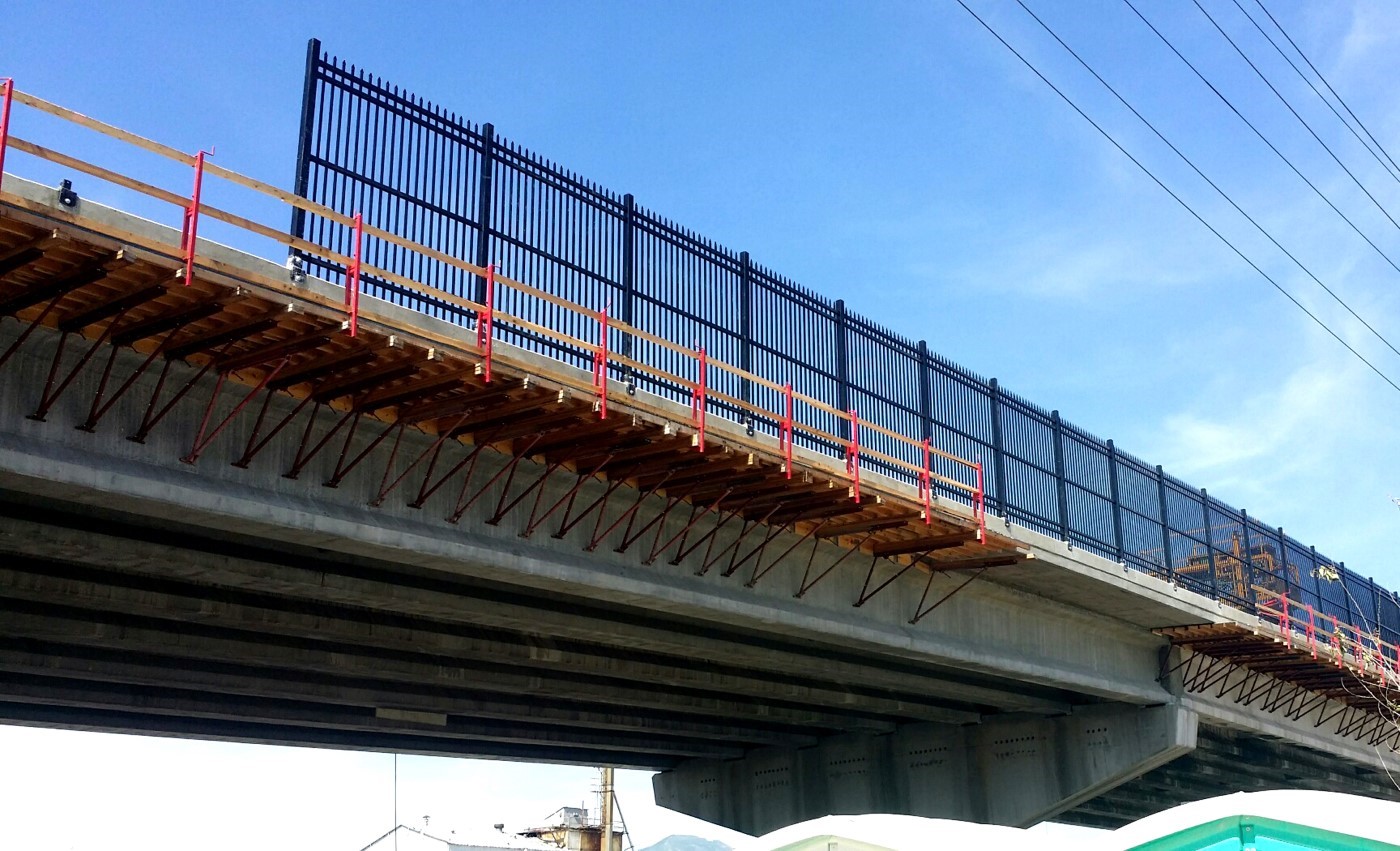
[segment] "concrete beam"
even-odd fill
[[[903,727],[889,736],[838,736],[807,749],[767,749],[734,761],[697,760],[656,776],[653,783],[658,804],[741,831],[757,834],[827,814],[885,812],[1027,827],[1053,817],[1195,749],[1197,720],[1195,714],[1172,705],[1147,708],[1103,706],[1086,708],[1058,718],[999,721],[964,727],[922,724]]]

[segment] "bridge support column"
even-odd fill
[[[895,813],[1025,827],[1041,822],[1195,749],[1197,715],[1175,706],[1146,707],[1089,707],[1063,717],[995,721],[962,727],[936,724],[909,725],[886,735],[832,737],[811,748],[789,750],[765,749],[733,761],[697,760],[653,777],[657,804],[754,835],[827,814]]]

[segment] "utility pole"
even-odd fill
[[[600,812],[602,832],[600,851],[613,851],[613,775],[614,769],[609,766],[601,767],[600,804]]]

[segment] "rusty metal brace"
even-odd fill
[[[949,600],[983,574],[989,568],[983,567],[966,579],[951,591],[924,609],[924,604],[931,586],[934,572],[930,571],[929,579],[919,603],[916,607],[916,612],[909,622],[912,625],[917,623]]]
[[[536,518],[534,509],[532,511],[531,518],[526,527],[519,535],[523,538],[527,538],[555,512],[567,503],[571,509],[576,496],[586,482],[591,480],[597,475],[613,456],[609,454],[604,460],[596,465],[588,472],[579,474],[575,483],[566,494],[562,496],[541,515]],[[564,515],[568,516],[568,509]]]
[[[523,449],[514,453],[510,461],[499,470],[468,499],[467,495],[470,483],[470,475],[464,480],[462,489],[458,496],[454,510],[447,518],[448,522],[455,524],[459,522],[466,512],[495,482],[508,475],[512,477],[515,469],[523,458],[527,456],[535,444],[541,439],[542,435],[537,433]],[[502,496],[502,499],[509,488],[508,480]]]
[[[773,559],[765,569],[761,567],[761,559],[757,562],[749,580],[745,583],[745,587],[751,588],[755,587],[758,581],[807,540],[813,538],[825,526],[830,522],[830,517],[815,525],[782,553]]]
[[[874,531],[868,533],[856,547],[849,549],[838,558],[820,574],[809,582],[808,578],[811,572],[812,560],[810,560],[798,591],[794,594],[794,598],[801,598],[834,570],[852,554],[856,552],[873,537]]]
[[[274,367],[266,371],[256,386],[248,392],[206,437],[206,430],[218,396],[219,388],[224,382],[225,374],[221,373],[218,384],[212,394],[204,415],[198,434],[190,451],[181,461],[188,464],[194,464],[200,456],[240,413],[257,394],[265,388],[287,364],[291,358],[285,357]]]

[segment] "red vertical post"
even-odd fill
[[[1308,604],[1308,649],[1312,653],[1313,659],[1317,659],[1317,625],[1315,620],[1313,620],[1313,610],[1312,603]]]
[[[0,95],[3,99],[0,105],[0,184],[3,184],[4,163],[8,142],[10,117],[13,94],[13,78],[6,78],[0,86]]]
[[[780,446],[784,454],[785,470],[787,479],[792,479],[794,423],[793,419],[794,407],[794,402],[792,386],[790,382],[784,384],[784,415],[779,431]]]
[[[477,343],[483,354],[483,377],[485,383],[490,383],[492,379],[492,363],[494,328],[494,263],[486,267],[484,308],[478,316],[477,327]]]
[[[925,525],[931,525],[931,504],[932,500],[931,485],[931,439],[926,437],[922,443],[922,468],[920,474],[920,494],[923,506]]]
[[[606,419],[607,413],[608,383],[607,371],[608,363],[608,314],[606,306],[599,314],[600,328],[600,341],[594,357],[593,375],[594,385],[598,393],[600,419]]]
[[[857,504],[861,501],[860,482],[860,454],[859,431],[859,418],[857,413],[853,408],[850,412],[851,428],[851,438],[847,448],[846,468],[852,479],[852,497]]]
[[[351,262],[347,268],[345,286],[345,298],[349,319],[348,335],[352,338],[357,337],[358,313],[362,259],[363,228],[362,215],[357,212],[353,217],[352,254]]]
[[[1341,641],[1341,633],[1337,617],[1334,614],[1331,618],[1333,623],[1332,639],[1332,643],[1336,657],[1336,663],[1337,667],[1342,667],[1344,662],[1344,650]]]
[[[1292,649],[1291,632],[1291,625],[1289,619],[1287,594],[1285,593],[1279,596],[1281,607],[1279,625],[1288,648]]]
[[[985,546],[987,542],[986,524],[984,479],[982,462],[979,460],[974,464],[976,489],[974,493],[974,517],[977,523],[979,540]]]
[[[698,376],[696,386],[693,391],[692,400],[692,415],[697,427],[698,451],[704,454],[705,448],[707,395],[707,357],[704,347],[697,347]]]
[[[195,155],[194,165],[195,173],[190,205],[186,211],[183,232],[183,244],[185,264],[184,273],[184,285],[188,286],[193,282],[194,262],[196,250],[203,175],[206,152],[202,150]]]

